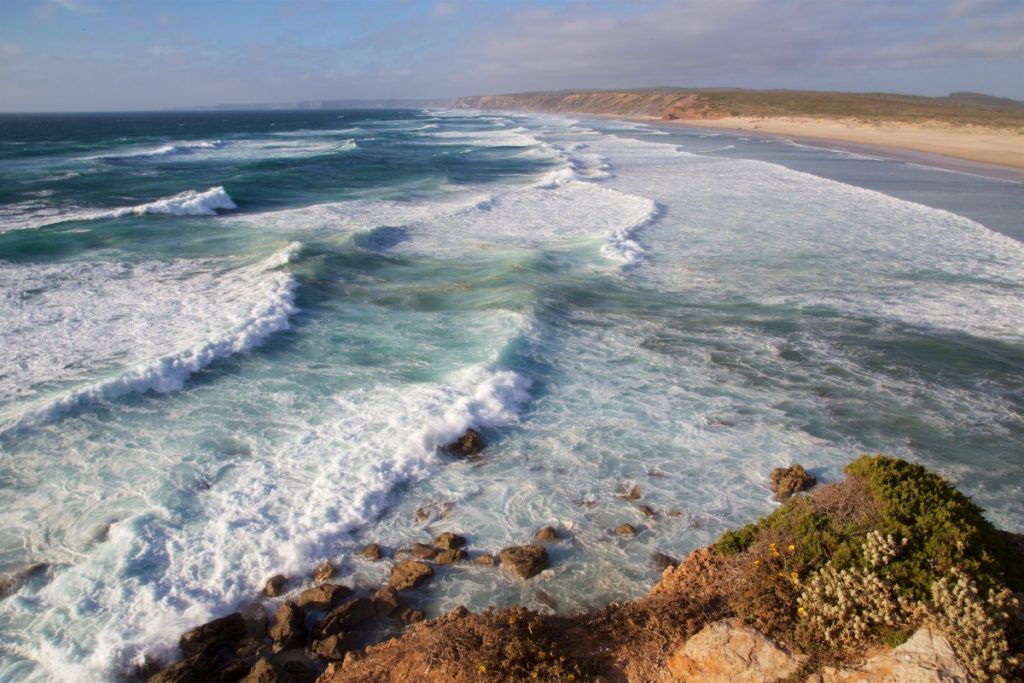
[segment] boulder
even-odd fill
[[[317,584],[328,580],[336,573],[336,569],[334,565],[327,561],[325,561],[316,567],[312,575],[313,579]]]
[[[777,501],[784,501],[791,497],[794,493],[806,490],[816,484],[816,479],[808,474],[802,466],[798,464],[787,468],[777,468],[773,470],[770,477],[772,490]]]
[[[217,679],[218,683],[234,683],[243,679],[252,671],[252,664],[243,660],[234,660],[219,671]]]
[[[483,554],[478,556],[473,560],[473,564],[480,566],[488,566],[492,567],[497,564],[497,560],[494,555],[488,554]]]
[[[369,543],[360,550],[359,555],[364,558],[372,561],[376,561],[382,559],[383,555],[381,548],[378,543]]]
[[[242,683],[295,683],[293,677],[266,657],[258,659],[249,672],[242,681]]]
[[[679,566],[680,562],[678,559],[659,552],[656,552],[651,555],[651,561],[660,571],[671,567],[673,568]]]
[[[314,641],[311,649],[313,654],[323,659],[330,661],[343,661],[348,653],[358,647],[357,639],[353,633],[342,632],[320,639]]]
[[[365,597],[360,597],[343,604],[330,612],[314,627],[313,636],[314,640],[320,640],[349,630],[375,617],[376,609],[372,600]]]
[[[468,554],[465,550],[459,549],[452,549],[448,550],[444,550],[437,555],[434,559],[435,563],[439,565],[446,565],[464,561],[468,558]]]
[[[296,604],[305,610],[320,609],[331,609],[353,594],[353,590],[346,586],[337,584],[323,583],[303,591],[296,600]]]
[[[549,560],[546,550],[540,545],[531,544],[523,546],[516,546],[503,549],[499,552],[501,564],[514,574],[524,579],[528,579],[538,574],[549,566]]]
[[[482,452],[486,446],[484,439],[476,430],[469,428],[464,434],[455,441],[447,445],[444,449],[451,454],[460,457],[470,457],[475,456]]]
[[[558,539],[558,532],[551,526],[545,526],[537,531],[534,536],[534,539],[540,541],[553,541]]]
[[[792,654],[782,649],[756,631],[732,619],[710,624],[688,640],[669,657],[666,664],[672,681],[683,683],[768,683],[785,679],[795,674],[803,666],[804,658]]]
[[[267,597],[279,597],[284,593],[287,583],[287,578],[284,576],[279,574],[268,579],[263,589],[262,594]]]
[[[623,523],[614,529],[614,533],[618,535],[633,535],[637,533],[637,529],[631,525],[627,523]]]
[[[465,546],[467,541],[465,537],[451,532],[444,532],[434,539],[435,546],[444,550],[453,550],[461,548]]]
[[[421,585],[429,579],[433,574],[432,568],[427,564],[423,562],[412,560],[407,560],[398,563],[393,569],[387,585],[398,591],[402,591],[415,588]]]
[[[184,633],[179,640],[179,647],[186,659],[200,653],[211,654],[222,647],[232,644],[244,638],[247,634],[246,624],[241,613],[236,612],[229,615],[209,622]]]
[[[256,602],[248,604],[239,610],[246,627],[247,636],[251,639],[262,641],[267,632],[268,622],[268,618],[266,609],[263,603]]]
[[[947,639],[938,633],[922,627],[907,641],[896,648],[871,657],[855,668],[839,670],[828,666],[807,679],[807,683],[880,683],[894,681],[901,683],[966,683],[971,679],[953,651]]]
[[[403,606],[396,590],[389,586],[383,586],[373,594],[372,598],[377,616],[382,617],[390,616],[396,612]]]
[[[272,650],[276,653],[304,645],[307,634],[305,623],[305,616],[303,610],[295,603],[288,601],[281,605],[275,616],[275,620],[269,631],[269,635],[273,643]]]
[[[425,620],[425,613],[419,610],[407,608],[401,612],[400,617],[401,620],[404,624],[409,625]]]

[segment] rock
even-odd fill
[[[536,575],[549,566],[549,560],[546,550],[541,545],[535,545],[516,546],[503,549],[498,553],[503,567],[507,567],[514,574],[524,579],[528,579]]]
[[[447,565],[465,561],[468,557],[468,553],[464,550],[460,549],[453,549],[440,552],[434,559],[435,563],[439,565]]]
[[[784,679],[796,673],[803,664],[803,659],[780,648],[756,631],[737,622],[727,620],[710,624],[688,640],[669,657],[666,664],[672,681],[687,683],[767,683]]]
[[[787,468],[775,468],[771,474],[771,487],[777,501],[784,501],[791,497],[794,493],[806,490],[816,484],[816,479],[808,474],[802,466],[798,464]]]
[[[334,565],[327,561],[325,561],[316,567],[313,573],[313,580],[317,583],[323,582],[331,578],[336,573],[336,569]]]
[[[552,526],[545,526],[537,531],[534,536],[534,540],[545,541],[553,541],[558,539],[558,533]]]
[[[281,668],[265,657],[256,661],[246,677],[242,679],[242,683],[295,683],[293,678]]]
[[[483,554],[478,556],[473,560],[473,564],[480,566],[487,566],[494,567],[497,563],[497,559],[493,555],[487,554]]]
[[[294,602],[288,601],[281,605],[275,616],[275,620],[269,631],[269,635],[273,643],[272,652],[277,653],[304,645],[307,634],[304,611]]]
[[[681,562],[677,559],[659,552],[656,552],[651,555],[651,561],[660,571],[670,567],[678,567]]]
[[[249,638],[261,641],[267,632],[268,620],[266,609],[262,603],[250,603],[239,610],[246,627],[246,633]]]
[[[147,683],[200,683],[208,678],[213,667],[213,661],[207,656],[201,653],[187,658],[154,674],[147,679]]]
[[[355,650],[347,652],[342,662],[342,666],[350,666],[364,658],[364,656],[361,651]]]
[[[279,574],[268,579],[263,589],[262,594],[267,597],[279,597],[285,592],[285,588],[287,584],[287,578],[284,576]]]
[[[441,534],[434,539],[435,546],[444,550],[453,550],[461,548],[465,546],[467,541],[465,537],[451,532],[446,532]]]
[[[445,449],[450,454],[460,457],[470,457],[475,456],[482,452],[487,445],[481,435],[470,427],[465,433],[454,442],[446,446]]]
[[[236,660],[227,664],[218,674],[218,683],[234,683],[241,680],[249,674],[253,665],[242,660]]]
[[[901,683],[965,683],[970,680],[967,673],[953,651],[947,639],[940,634],[922,627],[907,641],[898,647],[870,658],[854,669],[839,670],[828,666],[807,679],[807,683],[880,683],[894,681]]]
[[[357,640],[354,634],[350,633],[339,633],[325,638],[314,641],[311,649],[315,656],[331,661],[340,661],[344,660],[347,654],[358,647]]]
[[[186,659],[200,653],[211,654],[220,648],[238,641],[247,636],[246,625],[241,613],[235,612],[225,617],[219,618],[197,627],[183,634],[179,640],[179,646]]]
[[[656,510],[652,507],[648,505],[644,504],[639,506],[638,507],[639,511],[647,518],[655,518],[658,514]]]
[[[627,523],[623,523],[614,529],[614,533],[618,535],[633,535],[637,533],[637,529],[631,525]]]
[[[340,606],[329,613],[314,627],[313,636],[314,640],[319,640],[344,632],[369,620],[376,616],[376,609],[372,600],[365,597],[359,597]]]
[[[376,543],[369,543],[360,550],[359,555],[368,560],[375,561],[382,559],[383,555],[380,546]]]
[[[400,618],[403,623],[408,625],[422,621],[425,619],[425,613],[419,610],[407,608],[401,612]]]
[[[421,543],[414,543],[405,551],[413,556],[422,559],[431,560],[438,554],[439,550],[433,546]]]
[[[303,591],[296,600],[296,604],[305,610],[318,609],[331,609],[353,594],[353,590],[346,586],[337,584],[324,583]]]
[[[396,590],[389,586],[384,586],[374,593],[372,598],[377,616],[384,617],[390,616],[396,612],[403,606]]]
[[[634,485],[628,488],[624,485],[621,490],[623,492],[619,495],[626,500],[633,501],[639,500],[642,496],[642,492],[639,485]]]
[[[0,599],[12,594],[18,590],[24,583],[34,577],[45,573],[50,567],[49,563],[40,562],[28,565],[13,573],[9,574],[0,575]]]
[[[416,509],[414,515],[417,522],[423,522],[427,520],[431,517],[431,512],[430,507],[426,506],[421,506]]]
[[[407,560],[398,563],[393,569],[388,584],[397,591],[401,591],[415,588],[421,585],[433,575],[433,570],[429,565],[423,562],[412,560]]]

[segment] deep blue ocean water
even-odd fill
[[[182,630],[251,602],[273,573],[304,576],[324,558],[339,564],[341,581],[367,588],[387,577],[388,565],[358,559],[354,551],[372,540],[394,550],[451,529],[466,534],[475,553],[528,542],[538,527],[555,524],[568,538],[550,548],[554,567],[526,584],[492,568],[445,568],[413,600],[431,615],[453,608],[512,604],[569,612],[643,594],[657,577],[651,552],[682,555],[774,507],[766,480],[773,467],[799,462],[827,481],[860,452],[890,452],[933,467],[965,490],[1004,528],[1024,528],[1024,188],[1018,184],[773,140],[618,122],[460,111],[381,111],[115,114],[0,117],[0,570],[9,589],[0,600],[0,680],[115,680],[146,656],[170,657]],[[437,450],[472,425],[491,443],[479,461],[457,462]],[[625,540],[609,531],[624,521],[641,528]],[[641,501],[622,496],[636,485]]]

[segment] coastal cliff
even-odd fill
[[[995,530],[971,501],[926,469],[894,458],[862,456],[846,468],[846,479],[791,496],[815,482],[800,466],[775,471],[772,478],[778,498],[788,500],[772,514],[740,529],[727,532],[713,545],[696,551],[680,564],[662,555],[663,575],[646,597],[571,617],[516,607],[472,613],[461,607],[429,621],[404,605],[403,593],[428,590],[433,565],[469,562],[512,573],[524,582],[549,566],[545,545],[560,542],[557,529],[540,529],[533,544],[502,550],[499,557],[469,549],[466,537],[451,532],[397,553],[388,585],[364,594],[330,582],[332,567],[319,566],[312,587],[287,589],[298,582],[278,576],[268,582],[266,595],[280,605],[269,629],[261,608],[223,618],[182,635],[181,650],[188,659],[151,676],[151,683],[191,680],[242,680],[248,683],[424,681],[588,681],[645,683],[651,681],[796,681],[815,683],[903,681],[1021,681],[1024,616],[1019,605],[1024,582],[1024,537]],[[387,619],[411,624],[380,638]],[[363,553],[382,560],[381,548],[369,545]]]

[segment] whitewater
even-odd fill
[[[148,659],[173,659],[180,632],[255,602],[266,579],[279,573],[300,578],[328,559],[346,584],[368,589],[386,578],[389,566],[356,555],[370,541],[395,550],[451,529],[484,551],[527,542],[540,526],[557,525],[569,538],[549,549],[553,568],[527,583],[485,566],[444,567],[411,601],[431,617],[452,608],[518,605],[569,613],[644,594],[659,574],[652,553],[680,556],[773,509],[767,478],[773,467],[799,462],[827,482],[860,452],[886,452],[928,465],[974,498],[999,527],[1024,528],[1024,195],[1019,184],[772,140],[613,121],[473,111],[389,110],[1,116],[0,128],[0,681],[120,681]],[[478,461],[456,461],[442,449],[472,426],[490,445]],[[641,530],[628,540],[609,531],[625,521]]]

